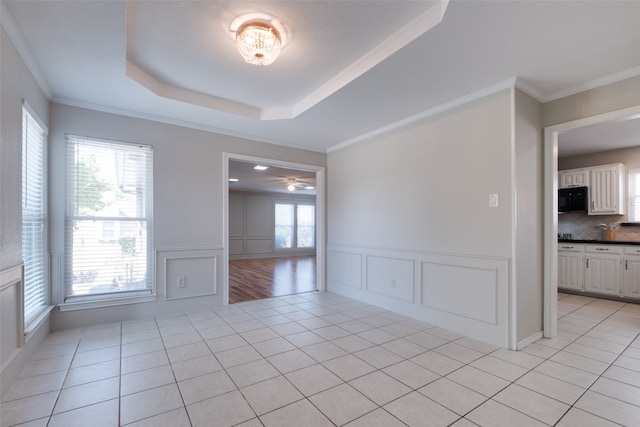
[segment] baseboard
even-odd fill
[[[542,338],[543,338],[543,332],[539,331],[524,340],[520,341],[517,345],[517,350],[519,351],[523,349],[529,345],[537,341]]]

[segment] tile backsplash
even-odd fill
[[[564,213],[558,215],[558,233],[562,234],[571,233],[574,240],[603,240],[603,229],[598,225],[602,223],[609,224],[626,220],[625,216],[619,215],[594,215],[590,216],[585,213]],[[640,241],[640,227],[621,227],[617,228],[615,241]]]

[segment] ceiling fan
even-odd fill
[[[294,191],[297,189],[305,189],[310,190],[315,188],[312,184],[308,182],[302,181],[296,178],[286,178],[285,181],[286,186],[288,191]]]

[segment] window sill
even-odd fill
[[[69,301],[58,305],[58,311],[63,312],[110,307],[123,305],[152,302],[155,302],[157,298],[157,294],[148,294],[143,296],[116,296],[106,297],[102,296],[88,297],[82,297],[82,300]]]

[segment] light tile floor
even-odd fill
[[[224,308],[97,326],[51,333],[2,400],[1,426],[57,427],[90,426],[306,426],[519,426],[640,426],[640,306],[565,294],[559,294],[559,335],[553,339],[542,339],[519,352],[504,350],[388,311],[330,293],[313,293],[235,304]]]

